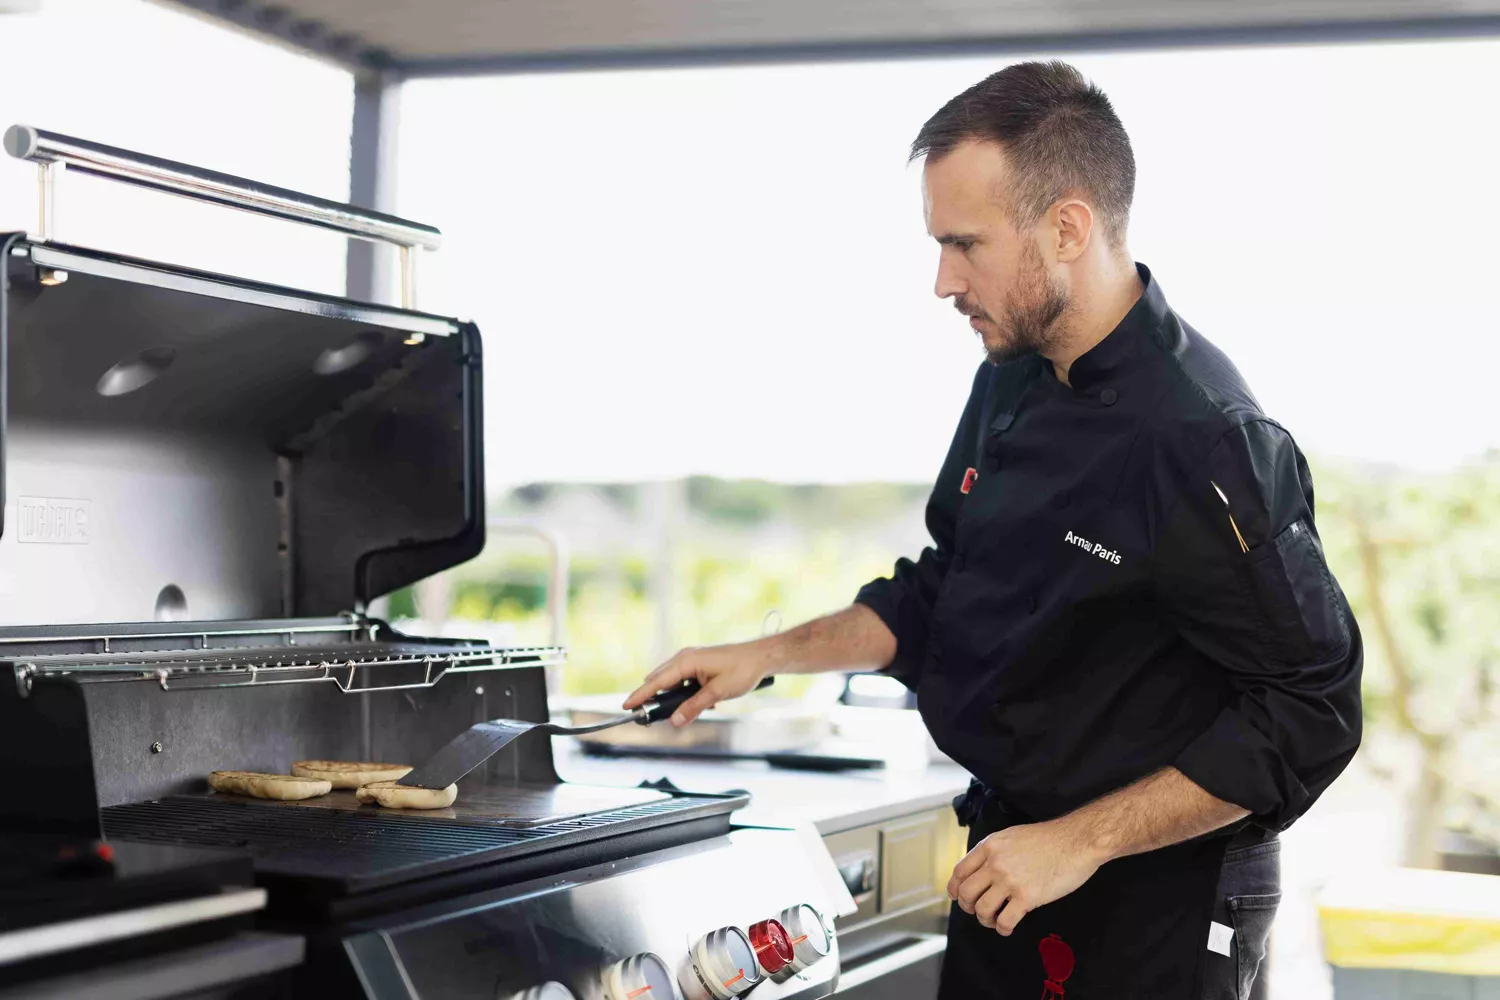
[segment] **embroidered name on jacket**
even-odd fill
[[[1065,542],[1072,544],[1102,559],[1115,565],[1121,564],[1121,555],[1116,551],[1106,549],[1102,544],[1094,543],[1068,530],[1065,536]]]

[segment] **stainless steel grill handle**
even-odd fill
[[[413,309],[415,294],[415,261],[418,251],[439,249],[442,240],[441,231],[431,226],[219,172],[21,125],[13,125],[4,133],[4,149],[13,157],[39,164],[38,239],[54,239],[56,189],[64,168],[280,219],[316,226],[358,238],[394,245],[400,250],[402,306]]]

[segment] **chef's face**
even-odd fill
[[[1010,173],[1002,148],[995,142],[970,141],[935,160],[929,157],[924,169],[924,203],[928,232],[940,243],[940,259],[935,291],[940,298],[951,298],[981,340],[993,364],[1034,353],[1046,354],[1059,338],[1058,322],[1069,306],[1068,288],[1054,253],[1049,261],[1045,249],[1057,241],[1044,241],[1041,223],[1027,231],[1017,230],[1010,207]]]

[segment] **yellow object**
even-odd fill
[[[1343,968],[1401,969],[1471,976],[1500,976],[1500,876],[1411,869],[1392,869],[1378,872],[1366,872],[1331,881],[1320,896],[1319,907],[1326,961]]]

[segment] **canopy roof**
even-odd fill
[[[993,0],[164,0],[356,69],[383,69],[404,77],[637,64],[847,58],[968,51],[1037,50],[1500,33],[1500,0]]]

